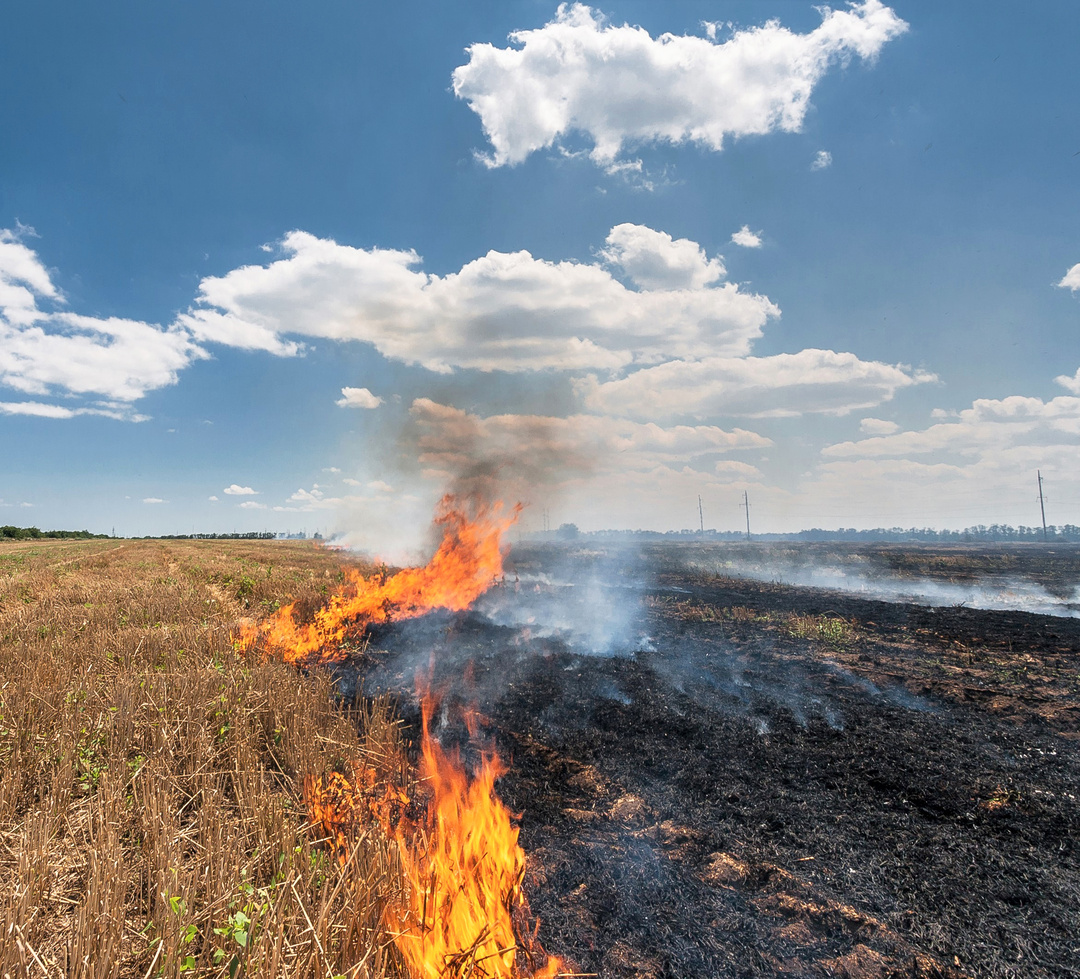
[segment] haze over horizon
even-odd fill
[[[1036,469],[1045,476],[1048,522],[1080,525],[1080,234],[1080,115],[1071,40],[1080,34],[1080,7],[1059,1],[1028,9],[866,1],[830,9],[789,2],[563,4],[517,0],[469,5],[263,5],[192,3],[169,9],[122,2],[101,11],[44,3],[14,10],[1,44],[0,165],[0,523],[143,534],[318,528],[374,549],[424,537],[435,499],[450,485],[526,501],[522,530],[573,522],[584,530],[696,528],[699,494],[709,527],[739,530],[748,493],[756,530],[1039,523]]]

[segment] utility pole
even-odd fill
[[[749,505],[747,491],[744,489],[744,502],[740,505],[746,510],[746,537],[748,541],[751,539],[749,515],[750,503]]]
[[[703,535],[704,531],[703,519],[702,502],[701,497],[702,496],[698,495],[699,523],[700,531]]]
[[[1042,529],[1043,541],[1047,542],[1047,530],[1043,490],[1043,481],[1041,475],[1041,471],[1037,469],[1037,473],[1039,492],[1039,498],[1042,521]]]

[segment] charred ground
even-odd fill
[[[578,568],[602,562],[612,604],[635,594],[632,628],[597,655],[564,630],[502,623],[488,614],[436,617],[379,632],[349,678],[402,690],[405,715],[413,671],[431,658],[447,703],[476,700],[488,717],[487,731],[513,764],[499,791],[523,816],[522,842],[530,858],[528,889],[547,946],[602,976],[907,975],[1080,976],[1080,619],[873,601],[829,591],[733,578],[701,569],[685,550],[660,547],[612,555],[580,550],[570,557]],[[512,556],[518,595],[562,573],[568,556],[565,549],[518,546]],[[1031,547],[1025,557],[1063,595],[1079,577],[1075,552],[1042,564]],[[985,574],[986,548],[966,570],[951,548],[952,574]],[[603,619],[603,590],[591,589],[587,600]],[[899,557],[914,571],[932,555]]]

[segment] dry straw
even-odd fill
[[[381,701],[339,706],[327,678],[234,651],[230,636],[237,619],[291,600],[313,608],[336,582],[338,557],[301,544],[212,542],[32,543],[0,544],[0,977],[43,976],[101,979],[162,976],[369,977],[401,974],[392,938],[381,925],[386,902],[399,900],[402,879],[379,827],[361,827],[347,863],[331,858],[307,823],[301,794],[303,779],[359,759],[393,783],[406,777],[402,743],[389,706]]]

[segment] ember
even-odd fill
[[[288,662],[300,664],[338,662],[347,657],[340,647],[344,639],[361,637],[370,624],[417,617],[436,609],[464,611],[503,573],[502,536],[518,518],[520,504],[505,513],[501,504],[472,506],[476,514],[470,520],[467,502],[448,494],[439,502],[435,522],[444,536],[435,554],[426,566],[406,568],[395,574],[365,578],[352,570],[344,587],[316,612],[311,622],[297,622],[295,602],[284,606],[265,621],[244,625],[237,639],[243,649],[260,641]]]

